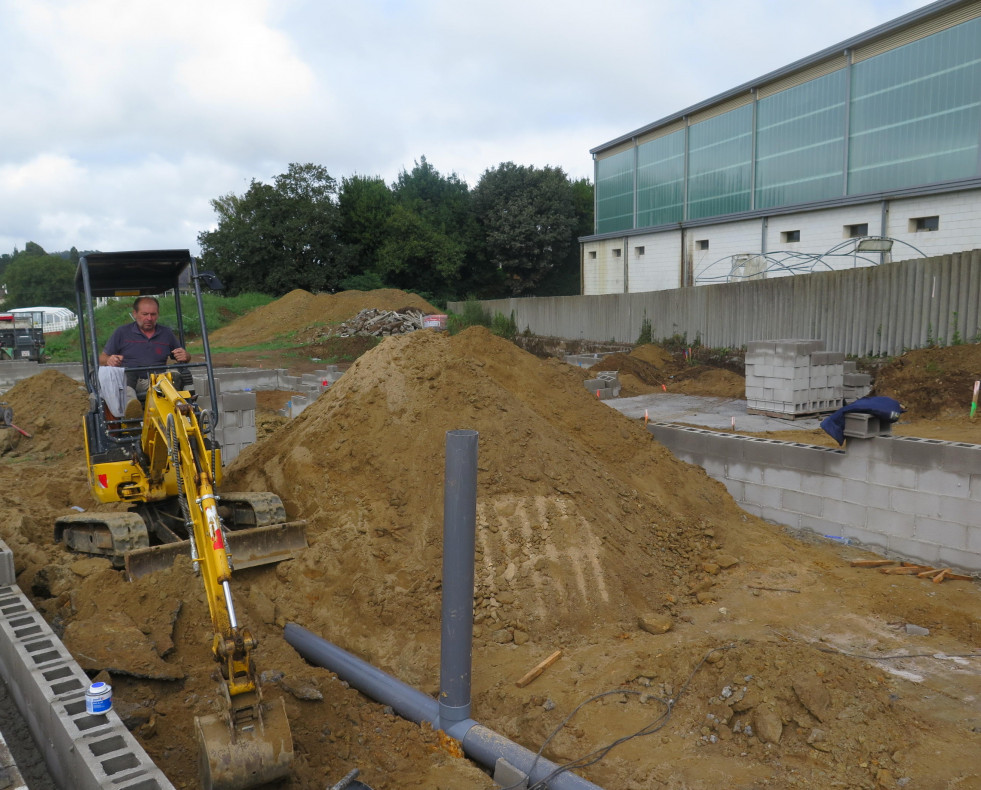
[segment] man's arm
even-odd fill
[[[102,366],[106,366],[117,367],[122,365],[123,357],[121,354],[116,354],[110,355],[103,351],[99,355],[99,364]]]
[[[190,361],[190,354],[183,348],[177,347],[172,349],[171,355],[177,363],[185,363]]]

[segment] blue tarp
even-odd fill
[[[847,405],[825,418],[821,423],[821,428],[841,445],[844,441],[845,416],[850,412],[867,413],[875,416],[884,423],[892,423],[897,421],[904,410],[902,406],[894,399],[883,396],[873,396],[859,399]]]

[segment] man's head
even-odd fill
[[[143,296],[135,300],[132,313],[134,320],[143,332],[152,332],[155,330],[159,314],[159,302],[155,297]]]

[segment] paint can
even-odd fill
[[[110,685],[102,681],[91,684],[85,695],[86,713],[94,715],[102,715],[106,714],[111,710],[112,704],[112,694]]]

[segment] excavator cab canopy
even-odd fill
[[[195,258],[185,249],[89,253],[80,258],[75,276],[75,285],[84,381],[98,404],[102,399],[98,374],[99,353],[107,338],[97,338],[94,313],[98,300],[108,298],[134,299],[141,296],[173,295],[176,309],[176,324],[170,327],[175,333],[181,346],[187,347],[185,316],[181,297],[194,299],[197,316],[196,327],[200,332],[204,360],[185,364],[181,367],[187,376],[193,368],[203,369],[206,376],[211,403],[216,403],[214,379],[201,294],[202,284],[211,289],[221,289],[221,284],[213,274],[198,272]],[[127,431],[112,432],[101,417],[102,413],[99,409],[98,430],[92,432],[90,440],[95,439],[95,446],[89,448],[92,453],[106,452],[121,443],[126,444]]]

